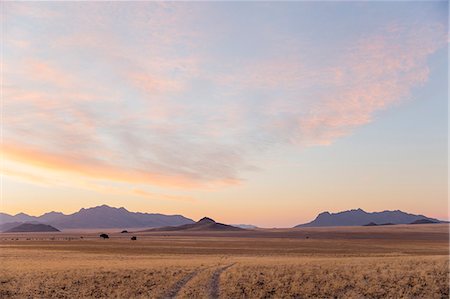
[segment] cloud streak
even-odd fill
[[[284,44],[276,31],[270,33],[263,57],[230,63],[235,56],[216,46],[218,37],[197,24],[203,10],[176,3],[162,5],[145,3],[126,6],[120,14],[123,18],[116,22],[118,4],[81,6],[69,14],[63,5],[45,7],[45,22],[39,27],[13,28],[11,32],[21,32],[20,36],[7,37],[6,43],[4,119],[4,156],[8,160],[50,172],[59,172],[86,179],[172,188],[195,188],[206,189],[242,183],[246,174],[264,165],[252,165],[249,158],[276,146],[306,146],[329,145],[339,138],[351,134],[353,130],[374,120],[376,113],[406,100],[413,89],[425,83],[429,75],[427,58],[447,43],[445,27],[439,23],[425,24],[395,24],[383,26],[363,37],[353,37],[334,51],[325,62],[313,63],[308,59],[318,61],[310,42],[296,42],[294,37],[288,37]],[[39,13],[34,5],[8,3],[9,21],[24,18],[33,23]],[[150,198],[155,194],[136,188],[129,188],[129,194]],[[65,20],[65,28],[57,30],[56,23]],[[237,33],[239,29],[230,25],[225,31]],[[166,199],[188,200],[167,194]],[[20,176],[20,172],[11,169],[9,175]],[[141,5],[151,6],[151,10],[142,9]],[[37,47],[37,41],[47,46]]]
[[[67,173],[98,180],[117,182],[122,182],[175,187],[191,188],[205,186],[203,180],[197,180],[181,175],[166,175],[159,173],[152,173],[143,169],[132,168],[126,169],[123,167],[115,166],[111,164],[107,164],[97,160],[82,160],[78,158],[76,154],[63,156],[58,154],[45,152],[30,148],[29,146],[22,146],[5,143],[3,145],[3,155],[7,160],[33,167],[49,171]],[[233,180],[223,180],[222,183],[233,183]],[[219,183],[212,181],[212,185]]]

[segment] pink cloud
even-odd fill
[[[45,7],[40,5],[30,5],[26,3],[14,2],[7,2],[4,4],[9,16],[10,15],[18,15],[23,16],[40,19],[49,19],[58,17],[62,16],[54,10]]]
[[[408,26],[397,24],[383,28],[379,32],[340,47],[329,61],[313,65],[307,58],[315,49],[287,38],[286,43],[274,37],[273,52],[264,59],[244,60],[231,65],[206,47],[213,38],[192,23],[199,17],[190,6],[170,4],[148,4],[152,9],[141,9],[133,4],[125,14],[113,3],[107,11],[100,5],[91,2],[85,7],[75,6],[66,23],[68,35],[56,32],[51,38],[45,35],[44,51],[52,58],[42,58],[31,38],[27,45],[11,42],[14,52],[30,59],[8,60],[4,107],[6,149],[8,158],[43,170],[47,169],[93,180],[108,180],[121,183],[190,188],[203,188],[240,183],[242,173],[254,168],[248,165],[249,156],[256,155],[274,145],[296,144],[302,146],[325,145],[351,133],[356,128],[375,120],[377,112],[406,100],[412,89],[425,83],[428,77],[427,57],[445,44],[447,37],[443,27],[431,24]],[[114,17],[119,10],[124,19],[120,20]],[[153,196],[140,191],[133,191],[143,196]]]
[[[27,66],[26,74],[28,78],[30,78],[41,83],[47,83],[52,84],[58,87],[68,87],[73,80],[69,72],[66,72],[61,70],[47,62],[46,61],[29,59],[25,63]]]
[[[321,85],[327,89],[314,93],[315,99],[308,109],[294,99],[286,99],[272,102],[268,113],[274,115],[284,110],[286,118],[273,121],[278,134],[284,135],[288,134],[291,142],[309,146],[329,144],[338,138],[349,134],[355,128],[373,121],[375,113],[407,99],[412,89],[424,84],[428,80],[429,70],[426,61],[427,57],[445,44],[445,27],[438,25],[432,25],[414,29],[401,26],[397,26],[395,30],[386,30],[378,35],[362,39],[349,47],[340,60],[341,64],[324,70],[312,70],[312,74],[316,72],[334,74],[323,78]],[[296,78],[290,76],[289,80],[295,83]],[[312,75],[314,79],[320,77]]]

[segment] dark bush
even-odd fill
[[[109,239],[109,236],[106,234],[102,233],[101,235],[100,233],[100,237],[104,239]]]
[[[131,237],[131,240],[137,240],[137,238],[138,237],[135,236]]]

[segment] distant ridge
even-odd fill
[[[179,226],[172,226],[157,228],[146,230],[147,231],[242,231],[245,229],[241,228],[216,222],[212,219],[207,217],[205,217],[193,224],[187,224]]]
[[[9,222],[1,224],[0,225],[0,232],[3,232],[8,230],[12,228],[20,225],[24,223],[26,223],[25,222],[21,222],[15,221],[17,222]],[[34,221],[32,222],[26,222],[27,223],[32,223],[37,224],[39,223]]]
[[[441,221],[421,215],[410,214],[399,210],[391,211],[374,212],[370,213],[360,209],[351,210],[335,213],[324,212],[319,214],[313,221],[295,226],[296,227],[316,227],[339,226],[374,226],[381,225],[404,224],[408,224],[420,220],[425,220],[434,223],[440,223]]]
[[[60,232],[60,230],[59,230],[54,227],[53,226],[39,223],[23,223],[4,231],[5,233],[20,232]]]
[[[136,212],[131,212],[122,207],[120,208],[112,207],[105,205],[89,208],[81,208],[78,212],[68,215],[58,212],[49,212],[37,217],[21,213],[13,216],[5,213],[0,213],[0,227],[11,227],[10,223],[37,222],[54,226],[63,229],[84,229],[107,228],[117,228],[121,229],[132,228],[144,228],[153,227],[172,226],[195,223],[193,220],[180,215],[173,215],[155,214]]]
[[[258,227],[254,225],[248,224],[230,224],[230,225],[241,228],[246,229],[257,229]]]
[[[372,222],[369,223],[362,226],[385,226],[394,225],[396,224],[390,223],[383,223],[379,224]]]
[[[431,224],[440,223],[429,219],[419,219],[417,220],[416,220],[410,223],[411,224]]]
[[[373,222],[370,222],[370,223],[363,225],[366,226],[377,226],[377,224]]]

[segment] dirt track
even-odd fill
[[[223,272],[234,265],[235,263],[222,267],[217,269],[213,274],[211,278],[210,285],[210,297],[213,298],[218,298],[220,293],[220,276],[222,273]]]

